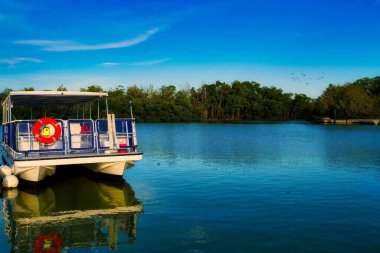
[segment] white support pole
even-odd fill
[[[131,119],[133,119],[133,109],[132,102],[130,99],[129,103],[130,111]]]
[[[108,113],[108,99],[106,96],[106,114],[108,115],[109,111]],[[107,116],[107,117],[108,117],[109,116]]]
[[[115,116],[114,114],[107,114],[107,121],[108,133],[109,145],[110,149],[116,150],[118,146],[118,142],[116,134]]]
[[[98,108],[97,114],[98,112],[98,117],[97,117],[99,120],[100,116],[100,109],[99,105],[100,107],[99,101],[99,97],[97,103],[98,101],[98,106],[97,110]]]
[[[8,104],[8,116],[9,114],[8,118],[8,122],[11,122],[12,120],[11,106],[11,102],[9,99]]]
[[[6,123],[7,121],[6,106],[6,101],[4,101],[3,106],[2,123]]]

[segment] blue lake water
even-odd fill
[[[36,192],[32,189],[19,189],[17,195],[3,198],[3,215],[0,219],[0,238],[1,252],[35,252],[39,234],[58,234],[63,241],[61,252],[281,252],[380,252],[380,126],[330,126],[288,123],[284,124],[137,124],[140,151],[144,151],[144,158],[124,174],[125,182],[111,183],[90,179],[69,179]],[[104,213],[70,219],[58,218],[41,220],[35,219],[59,212],[64,213],[68,210],[109,210],[122,206],[134,209],[133,214],[117,213]],[[85,216],[88,212],[74,214]],[[70,189],[76,193],[70,195]]]

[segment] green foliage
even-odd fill
[[[103,88],[101,86],[97,85],[92,85],[90,86],[86,87],[88,88],[80,88],[80,91],[84,92],[88,91],[86,92],[103,92]]]
[[[375,109],[376,102],[379,98],[370,89],[371,85],[369,85],[371,79],[361,79],[359,82],[349,83],[342,86],[338,86],[330,84],[329,86],[317,100],[316,110],[319,114],[330,117],[335,119],[340,118],[359,118],[378,117],[379,112]]]
[[[174,85],[161,86],[158,90],[152,87],[144,88],[135,86],[125,87],[120,85],[107,91],[97,84],[79,89],[84,92],[109,92],[109,112],[115,113],[117,117],[130,117],[129,101],[133,101],[133,109],[134,115],[138,121],[161,122],[220,121],[235,121],[263,119],[268,120],[286,120],[299,119],[312,120],[327,116],[333,118],[358,118],[379,117],[380,99],[380,77],[365,78],[343,85],[330,84],[318,99],[313,99],[303,94],[296,94],[286,93],[275,87],[261,87],[257,82],[235,81],[230,84],[218,81],[211,84],[203,84],[199,88],[189,87],[179,89]],[[51,116],[71,118],[76,116],[77,107],[67,108],[55,107],[53,111],[40,106],[32,111],[28,108],[19,108],[14,110],[16,116],[20,118],[32,116],[36,118],[46,111]],[[79,106],[79,117],[85,110],[86,118],[92,108],[92,118],[97,118],[97,102]],[[102,98],[100,102],[100,116],[104,117],[106,113],[105,102]],[[11,90],[6,88],[0,95],[1,102]],[[67,90],[65,86],[60,85],[57,90]],[[34,90],[33,86],[22,90]]]
[[[57,91],[67,91],[67,89],[62,83],[57,89]]]
[[[5,88],[0,94],[0,97],[1,105],[5,99],[12,90],[13,92],[13,90],[9,88]],[[0,110],[1,119],[3,116],[3,110]]]
[[[27,87],[22,90],[24,91],[34,91],[36,90],[32,87]]]

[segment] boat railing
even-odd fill
[[[67,120],[55,119],[61,125],[62,133],[58,140],[54,143],[49,145],[38,142],[33,135],[33,128],[36,120],[17,120],[3,124],[3,144],[17,153],[21,155],[23,154],[27,156],[31,153],[32,155],[52,153],[59,153],[65,155],[76,153],[103,152],[110,148],[109,142],[108,123],[106,119],[99,119],[94,122],[92,119],[77,119]],[[137,144],[135,132],[134,119],[128,119],[115,119],[117,146],[118,153],[126,153],[136,151]]]
[[[73,120],[68,120],[67,123],[68,134],[69,138],[68,142],[70,151],[87,151],[96,149],[94,140],[95,138],[94,123],[92,119],[75,119]]]
[[[119,153],[133,152],[137,146],[135,135],[134,126],[135,120],[126,118],[115,118],[116,136]],[[97,140],[99,140],[97,144],[99,149],[109,149],[109,142],[108,123],[106,119],[99,119],[95,121],[98,136]]]
[[[5,145],[9,147],[10,145],[11,147],[10,140],[10,125],[8,124],[3,124],[3,138],[2,142],[3,140],[3,145]]]
[[[33,127],[36,121],[37,120],[17,120],[6,124],[4,127],[6,133],[3,137],[3,141],[7,146],[12,148],[15,152],[19,153],[23,153],[25,152],[29,153],[56,152],[63,152],[65,149],[65,143],[64,141],[65,135],[64,131],[58,140],[54,144],[48,145],[38,142],[35,138],[33,134]],[[58,124],[60,124],[62,129],[64,124],[62,120],[57,120]]]

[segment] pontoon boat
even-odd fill
[[[54,174],[57,165],[67,165],[80,164],[97,173],[101,173],[122,176],[125,169],[133,165],[135,161],[142,159],[142,153],[137,151],[137,143],[135,123],[132,112],[130,118],[116,118],[108,112],[108,93],[99,92],[38,91],[20,91],[18,92],[11,92],[3,102],[3,146],[5,150],[3,158],[12,169],[14,175],[24,180],[36,182],[41,181],[46,177]],[[30,115],[30,119],[25,119],[25,115]],[[97,111],[91,110],[97,106]],[[19,120],[20,114],[24,118]],[[105,107],[101,111],[100,106]],[[105,115],[102,119],[101,113]],[[70,115],[70,119],[65,118]]]

